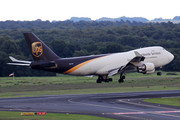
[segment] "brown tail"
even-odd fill
[[[34,60],[35,61],[50,61],[61,58],[55,54],[47,45],[43,42],[33,33],[23,33],[29,48],[31,53]]]

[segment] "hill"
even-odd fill
[[[156,19],[151,20],[145,19],[147,18],[139,17],[129,17],[121,16],[123,17],[116,18],[112,18],[104,17],[94,20],[95,21],[99,21],[97,22],[102,21],[109,21],[113,22],[120,21],[130,21],[131,23],[134,22],[166,22],[170,21],[174,23],[179,23],[180,21],[180,16],[176,16],[172,19],[154,18]],[[72,17],[69,19],[67,19],[74,22],[85,21],[94,21],[90,19],[92,18],[86,17]]]

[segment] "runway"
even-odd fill
[[[161,120],[159,119],[168,120],[179,120],[180,118],[180,107],[176,107],[158,104],[155,104],[142,102],[142,100],[147,98],[174,97],[180,97],[180,90],[175,90],[171,91],[164,91],[138,92],[116,93],[93,94],[86,94],[64,95],[51,95],[35,97],[13,98],[4,98],[0,99],[0,110],[3,111],[20,111],[39,112],[37,111],[43,112],[43,111],[48,113],[52,112],[61,113],[78,114],[82,114],[91,115],[109,118],[125,120]]]

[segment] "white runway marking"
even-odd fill
[[[119,115],[132,114],[145,114],[152,113],[156,114],[167,113],[176,113],[180,112],[180,111],[152,111],[148,112],[130,112],[116,113],[112,113],[115,115]]]

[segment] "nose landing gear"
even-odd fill
[[[157,75],[160,76],[162,75],[162,72],[160,72],[160,69],[163,67],[159,67],[159,72],[157,72]]]
[[[161,72],[157,72],[157,75],[160,76],[163,74]]]

